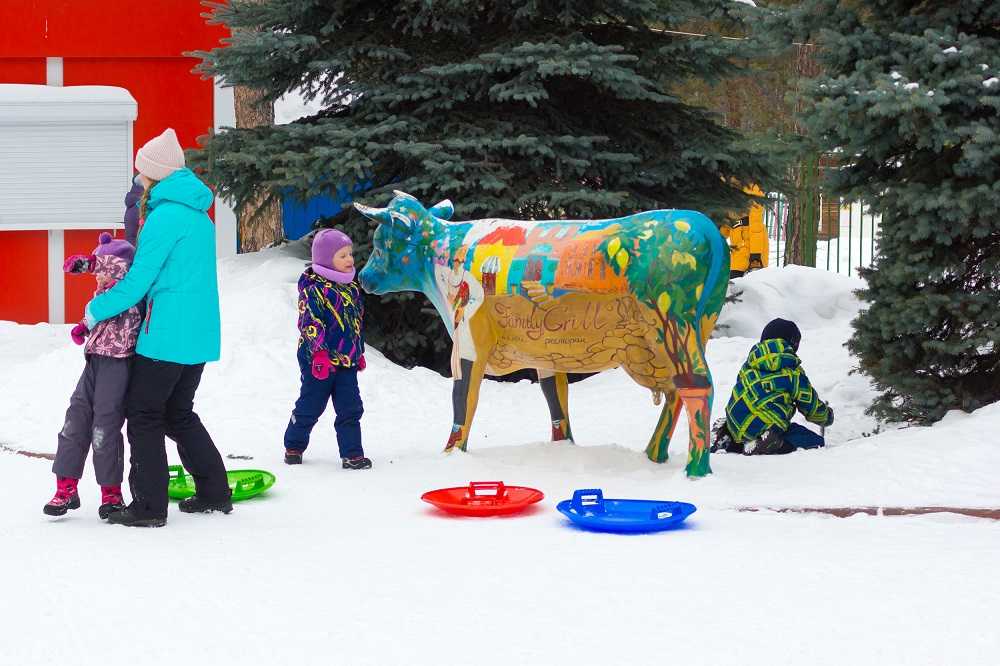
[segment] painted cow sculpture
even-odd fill
[[[690,429],[688,476],[709,474],[709,423],[712,399],[712,381],[703,350],[724,302],[729,270],[729,249],[715,225],[701,213],[684,210],[655,210],[613,219],[580,221],[521,221],[498,219],[450,222],[454,207],[447,199],[427,210],[415,197],[398,191],[385,209],[354,204],[361,213],[380,223],[374,235],[374,250],[360,275],[361,287],[373,294],[413,290],[426,294],[444,320],[453,339],[453,427],[445,450],[466,449],[483,373],[501,375],[525,368],[535,368],[551,414],[553,440],[573,439],[568,414],[568,373],[601,371],[621,366],[637,383],[652,390],[654,405],[665,399],[660,418],[646,451],[651,461],[666,462],[669,441],[683,403],[687,411]]]

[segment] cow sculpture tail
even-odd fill
[[[700,216],[696,224],[698,230],[708,242],[710,262],[702,293],[695,310],[695,323],[703,345],[707,343],[725,299],[730,270],[730,254],[729,247],[716,226],[706,216]]]

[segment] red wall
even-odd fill
[[[48,321],[47,231],[25,231],[21,232],[0,232],[0,320],[10,320],[31,324]]]
[[[134,126],[133,147],[137,149],[168,126],[174,128],[184,148],[195,147],[197,138],[211,131],[214,123],[213,83],[191,72],[199,60],[183,56],[186,51],[213,49],[228,33],[222,26],[206,26],[200,0],[115,0],[0,0],[0,24],[3,36],[0,42],[0,83],[46,83],[45,57],[63,57],[63,85],[106,85],[126,88],[138,102],[138,117]],[[0,232],[0,318],[35,324],[48,319],[47,235],[45,231]],[[78,321],[96,285],[92,276],[65,275],[65,321]],[[88,254],[95,248],[100,230],[75,230],[64,232],[65,254]],[[122,221],[125,189],[121,190],[122,210],[109,223]]]
[[[197,0],[1,0],[0,5],[0,26],[4,27],[0,44],[0,57],[177,57],[190,50],[206,50],[219,45],[219,40],[228,34],[223,26],[207,26],[201,14],[208,10]]]
[[[34,58],[1,58],[0,63],[0,82],[18,84],[44,84],[46,80],[46,67],[44,59]]]
[[[24,323],[35,323],[48,321],[47,231],[8,231],[0,233],[0,320],[12,320]],[[0,82],[32,84],[46,83],[45,60],[21,58],[0,59]]]

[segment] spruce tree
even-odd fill
[[[233,0],[211,4],[211,19],[235,29],[230,45],[201,55],[203,73],[222,76],[228,84],[264,90],[271,99],[298,88],[324,103],[320,114],[289,125],[225,131],[209,139],[195,159],[223,195],[242,203],[258,188],[307,198],[340,185],[374,184],[364,198],[373,205],[385,205],[392,189],[405,190],[430,204],[446,197],[455,202],[457,219],[493,216],[524,218],[616,216],[654,207],[694,208],[716,217],[747,205],[741,183],[769,184],[776,170],[765,153],[722,125],[710,111],[684,103],[673,93],[677,85],[694,77],[714,81],[737,72],[736,58],[747,44],[712,36],[696,38],[668,32],[696,21],[738,25],[753,9],[730,0],[395,0]],[[372,302],[368,327],[376,344],[399,362],[425,362],[429,355],[442,361],[447,338],[422,298],[391,296]],[[361,217],[345,212],[344,224],[366,255],[371,230]],[[391,336],[392,327],[405,320],[411,333],[405,342]]]
[[[782,20],[795,32],[789,37],[818,38],[825,71],[804,89],[812,104],[804,117],[812,136],[840,155],[845,166],[834,172],[832,186],[844,197],[863,200],[882,218],[877,257],[870,269],[860,271],[868,286],[859,293],[870,305],[854,322],[855,332],[848,345],[881,393],[869,412],[886,420],[928,423],[941,418],[950,409],[970,410],[1000,399],[1000,0],[838,2],[834,0],[808,0]]]

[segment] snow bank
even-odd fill
[[[766,323],[777,317],[795,321],[803,332],[814,329],[821,329],[848,324],[862,306],[853,292],[866,284],[860,278],[852,278],[822,270],[798,266],[779,267],[771,267],[752,272],[731,282],[731,293],[740,293],[740,303],[725,306],[718,323],[726,328],[720,335],[757,338]]]

